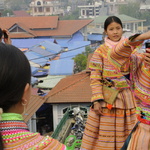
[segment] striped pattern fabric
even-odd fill
[[[104,44],[99,47],[94,53],[90,61],[89,66],[91,70],[91,80],[92,96],[91,100],[92,102],[99,99],[103,99],[102,87],[102,83],[100,81],[104,78],[108,78],[112,80],[115,86],[113,88],[120,90],[120,91],[113,105],[113,107],[110,111],[107,107],[107,103],[102,100],[100,103],[102,107],[102,111],[104,115],[96,115],[92,108],[90,109],[87,120],[82,141],[81,150],[120,150],[125,140],[135,124],[136,120],[135,111],[136,106],[132,93],[130,89],[130,81],[122,74],[128,74],[129,72],[128,68],[123,67],[123,73],[116,67],[110,63],[108,57],[108,52],[112,50],[107,46]]]
[[[132,135],[131,139],[128,146],[127,150],[149,150],[150,148],[150,125],[145,124],[141,123],[139,123],[139,124],[135,131]]]
[[[125,140],[131,131],[135,123],[135,109],[123,110],[125,109],[114,108],[110,110],[106,108],[102,108],[102,111],[104,115],[98,116],[100,115],[96,115],[94,111],[90,110],[86,124],[86,127],[84,133],[84,137],[83,135],[81,150],[120,150]]]
[[[145,56],[141,53],[140,54],[136,53],[132,54],[132,49],[127,46],[129,45],[133,47],[138,44],[142,43],[142,41],[140,41],[132,42],[127,39],[126,40],[123,44],[119,43],[116,48],[115,47],[113,51],[111,51],[109,57],[111,62],[117,67],[123,66],[125,64],[129,64],[130,68],[131,80],[131,86],[133,90],[135,97],[137,105],[136,111],[138,120],[141,122],[138,126],[135,132],[132,133],[130,144],[129,142],[128,150],[149,150],[150,148],[150,65],[146,64],[144,60],[143,62]]]
[[[58,141],[48,136],[42,136],[38,133],[33,133],[28,131],[27,126],[24,122],[25,121],[17,120],[3,120],[1,121],[0,122],[0,126],[1,134],[3,139],[4,147],[5,150],[66,150],[66,146],[62,144]]]

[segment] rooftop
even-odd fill
[[[73,75],[68,76],[65,78],[61,79],[57,85],[45,96],[46,100],[45,103],[78,103],[87,102],[87,103],[91,101],[92,91],[91,93],[90,80],[90,72],[88,71],[84,71]]]

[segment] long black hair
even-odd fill
[[[121,25],[122,29],[123,27],[121,20],[117,17],[115,16],[110,16],[105,20],[104,25],[104,30],[106,31],[108,26],[113,22],[115,22]]]
[[[31,79],[31,70],[29,62],[23,52],[14,46],[1,43],[0,44],[0,108],[4,109],[3,110],[3,112],[7,112],[12,106],[18,103],[21,99],[23,95],[24,89],[27,83],[29,83],[30,85]],[[0,142],[1,143],[3,141],[0,141]]]

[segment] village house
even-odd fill
[[[35,132],[39,131],[42,135],[43,134],[47,133],[43,131],[46,125],[50,128],[49,132],[50,132],[54,131],[63,117],[68,108],[81,107],[85,108],[88,112],[90,106],[91,96],[92,96],[90,84],[90,72],[89,70],[85,70],[85,71],[65,77],[58,82],[52,90],[50,90],[46,96],[38,96],[37,93],[37,88],[33,89],[34,93],[33,92],[28,106],[28,107],[23,114],[24,121],[28,123],[28,124],[30,131]]]
[[[65,78],[61,79],[58,83],[45,97],[46,100],[45,103],[49,103],[52,105],[53,109],[53,123],[54,131],[62,118],[64,114],[67,110],[68,108],[79,107],[84,107],[88,109],[89,109],[90,105],[91,97],[92,96],[90,84],[90,71],[87,70],[82,72],[68,76]]]
[[[64,15],[64,11],[61,7],[61,4],[59,0],[32,0],[30,4],[29,3],[30,10],[31,8],[30,13],[30,15],[35,16],[42,16],[57,15]]]
[[[143,19],[138,19],[122,14],[118,15],[115,15],[120,18],[123,24],[123,30],[126,31],[133,33],[131,34],[135,33],[142,32],[144,31],[144,28],[143,23],[147,20]],[[103,34],[104,28],[104,23],[105,19],[109,16],[105,15],[104,16],[100,16],[95,18],[93,22],[88,26],[88,31],[93,32],[91,31],[96,29],[100,31],[101,33],[102,34]]]
[[[93,3],[90,3],[86,5],[80,5],[78,6],[80,13],[80,17],[79,17],[80,19],[87,18],[94,18],[105,15],[117,15],[119,13],[118,10],[120,5],[126,5],[127,3],[127,1],[125,0],[105,0],[107,1],[101,0],[102,1],[98,0],[100,1],[96,0],[98,1],[93,1]]]
[[[61,39],[70,38],[78,31],[80,31],[83,35],[86,40],[87,36],[87,25],[91,23],[93,20],[90,19],[86,20],[59,20],[59,17],[57,16],[38,16],[32,17],[34,16],[30,16],[26,17],[0,17],[1,27],[3,29],[8,29],[10,36],[11,39],[15,39],[42,38],[50,38]]]
[[[84,41],[87,37],[87,25],[94,21],[90,19],[88,20],[59,20],[59,16],[35,16],[37,17],[30,16],[25,17],[0,17],[1,25],[2,29],[8,28],[10,37],[12,40],[12,44],[17,46],[19,48],[27,48],[31,50],[28,53],[24,52],[27,56],[32,50],[32,57],[31,54],[28,58],[33,60],[33,53],[41,51],[43,48],[43,57],[46,52],[45,50],[49,48],[49,51],[54,52],[55,49],[57,54],[62,49],[66,50],[57,58],[60,58],[59,63],[57,63],[61,65],[67,63],[72,67],[74,66],[72,61],[72,57],[74,57],[78,54],[84,51],[86,45],[90,45],[90,41]],[[64,115],[58,112],[59,116],[55,123],[51,119],[54,117],[56,117],[54,112],[52,110],[56,110],[56,105],[52,106],[51,102],[46,102],[48,97],[46,99],[41,96],[37,94],[38,88],[33,88],[34,92],[31,97],[30,103],[28,108],[23,115],[24,119],[28,124],[31,131],[35,132],[41,130],[41,133],[44,134],[40,126],[41,121],[44,122],[42,120],[51,121],[47,123],[50,124],[51,129],[47,131],[51,131],[55,129],[61,118]],[[58,73],[62,73],[58,69],[56,73],[54,68],[49,72],[53,73],[53,78],[55,78]],[[73,74],[73,70],[66,75],[66,70],[64,70],[62,79],[63,78],[69,75],[69,76]],[[58,79],[52,87],[49,83],[48,88],[52,89],[61,79],[59,75]],[[42,65],[39,57],[36,62]],[[55,69],[56,68],[62,69],[62,67],[55,65]],[[51,68],[53,68],[53,64],[58,64],[53,62],[52,61]],[[40,116],[40,114],[47,114],[45,116]],[[43,83],[48,83],[48,79]],[[35,50],[35,44],[38,47]],[[50,41],[44,41],[48,39]],[[50,81],[54,81],[52,78]],[[44,110],[44,113],[40,112]],[[38,57],[40,54],[38,52]],[[45,111],[48,109],[48,112]],[[71,49],[75,49],[74,51]],[[41,126],[44,128],[46,127]],[[47,45],[50,44],[50,46]]]

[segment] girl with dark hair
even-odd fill
[[[124,145],[121,150],[149,150],[150,148],[150,49],[148,48],[146,49],[146,53],[133,53],[135,46],[141,43],[145,40],[150,38],[150,30],[149,32],[141,34],[142,35],[136,35],[132,36],[124,41],[119,42],[116,47],[112,50],[108,56],[109,59],[112,63],[118,70],[122,71],[122,68],[126,68],[124,67],[129,66],[128,68],[130,73],[131,87],[132,90],[134,94],[137,105],[136,109],[137,123],[128,137]]]
[[[118,71],[114,66],[108,59],[107,55],[118,43],[124,39],[122,36],[123,32],[123,28],[121,20],[115,16],[110,16],[105,20],[104,25],[104,31],[106,35],[104,40],[104,44],[100,45],[95,51],[90,61],[89,65],[90,71],[91,69],[91,74],[90,79],[91,77],[92,98],[91,99],[92,105],[89,112],[83,137],[82,141],[81,150],[120,150],[127,137],[131,131],[135,123],[136,119],[135,111],[136,105],[135,100],[134,102],[134,97],[130,88],[130,77],[128,67],[124,68],[122,72]]]
[[[67,148],[62,144],[60,143],[56,140],[48,136],[45,137],[40,135],[39,133],[32,133],[28,130],[27,126],[23,120],[22,114],[27,107],[30,99],[31,89],[31,84],[30,86],[31,78],[31,71],[29,62],[23,52],[22,52],[17,48],[11,45],[0,43],[0,131],[1,135],[0,142],[0,146],[7,150],[18,149],[39,149],[64,150]]]

